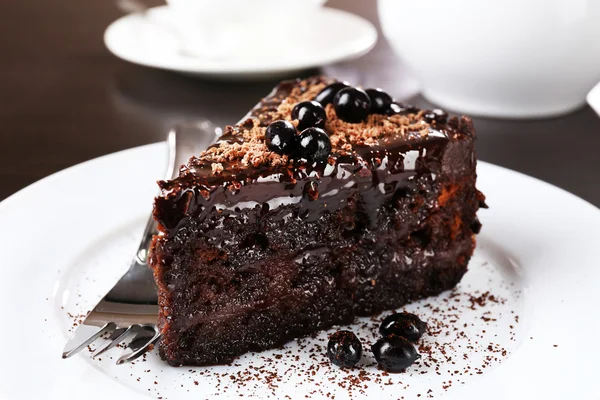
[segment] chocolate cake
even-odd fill
[[[182,166],[178,179],[158,182],[163,194],[155,199],[154,212],[161,233],[154,237],[150,261],[157,282],[160,313],[157,321],[161,330],[160,355],[172,365],[204,365],[228,363],[243,353],[268,349],[333,325],[350,323],[358,316],[372,315],[454,287],[465,273],[481,226],[475,214],[485,198],[476,188],[475,130],[469,117],[451,117],[438,110],[420,110],[393,102],[385,92],[373,89],[365,91],[322,77],[282,82],[237,125],[228,127],[217,143]]]

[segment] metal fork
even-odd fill
[[[152,271],[147,264],[148,251],[153,235],[157,232],[155,220],[150,216],[145,228],[142,240],[128,270],[105,296],[100,301],[77,328],[65,346],[62,357],[67,359],[102,337],[107,340],[92,354],[94,358],[129,339],[129,343],[125,345],[126,349],[117,361],[117,364],[122,364],[133,360],[142,355],[160,340],[160,333],[156,324],[158,312],[157,291]],[[215,141],[221,130],[207,120],[177,124],[168,134],[168,162],[166,180],[177,176],[179,172],[177,167],[187,162],[191,155],[199,153]]]

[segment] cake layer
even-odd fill
[[[221,142],[184,166],[178,179],[160,184],[163,192],[155,201],[155,215],[162,233],[154,239],[151,260],[159,290],[161,340],[160,352],[172,365],[225,363],[246,352],[263,350],[333,325],[351,322],[357,316],[376,313],[454,287],[465,272],[475,244],[474,237],[480,226],[475,215],[483,196],[475,189],[474,133],[469,118],[436,119],[423,111],[407,108],[393,116],[373,115],[363,123],[347,123],[337,118],[331,106],[327,106],[327,128],[333,148],[327,162],[315,163],[298,162],[268,151],[264,144],[264,129],[272,120],[291,119],[289,109],[300,101],[311,99],[331,81],[321,78],[283,84],[261,103],[240,126],[230,127]]]

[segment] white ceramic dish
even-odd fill
[[[178,21],[169,7],[164,6],[150,9],[147,15],[137,14],[128,15],[114,22],[107,28],[104,38],[107,48],[115,55],[125,60],[142,65],[212,78],[231,79],[251,79],[289,75],[305,69],[317,67],[362,56],[373,48],[377,40],[377,31],[371,23],[361,17],[339,10],[328,8],[316,8],[305,16],[311,23],[300,23],[273,31],[264,30],[265,40],[257,40],[253,32],[228,32],[229,38],[224,39],[227,43],[234,41],[237,48],[246,50],[230,54],[224,58],[210,56],[204,57],[192,56],[182,48],[182,42],[175,28]]]
[[[600,116],[600,83],[598,83],[588,94],[586,99],[587,99],[588,104],[594,109],[599,116]]]
[[[423,93],[430,101],[448,109],[474,115],[510,118],[537,118],[564,114],[584,105],[587,92],[600,80],[600,2],[593,0],[489,0],[484,2],[469,0],[378,0],[379,15],[384,35],[398,55],[414,73],[422,85]]]
[[[296,24],[305,24],[312,20],[310,14],[323,5],[324,0],[167,0],[168,10],[174,19],[169,25],[178,37],[182,50],[193,57],[206,58],[221,58],[236,61],[245,55],[251,57],[260,56],[262,45],[268,52],[278,51],[278,43],[285,43],[285,39],[291,29],[297,29]],[[294,21],[290,20],[292,14]]]
[[[348,399],[350,389],[354,398],[427,398],[492,400],[505,399],[586,400],[598,395],[597,375],[600,350],[594,338],[600,330],[598,286],[600,282],[597,253],[600,234],[600,210],[573,195],[532,178],[485,163],[479,163],[479,187],[488,197],[490,209],[479,212],[484,227],[470,269],[457,290],[405,307],[427,319],[432,327],[443,326],[423,339],[434,349],[406,373],[384,376],[370,364],[373,360],[367,347],[362,368],[348,373],[328,365],[322,348],[328,333],[287,346],[283,349],[243,357],[233,366],[198,368],[172,368],[163,363],[155,352],[133,365],[115,366],[117,350],[94,362],[86,353],[64,361],[59,356],[77,315],[90,309],[126,268],[141,234],[166,157],[164,144],[153,144],[102,157],[55,174],[23,190],[0,203],[0,272],[4,283],[0,296],[3,307],[2,354],[0,361],[0,399],[143,399],[149,396],[168,399],[197,398],[263,398],[322,399],[330,392],[337,399]],[[367,319],[350,327],[366,342],[373,340],[377,323]],[[249,370],[263,379],[238,382]],[[372,380],[347,383],[361,371]],[[267,374],[280,379],[268,383]]]

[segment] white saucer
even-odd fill
[[[330,8],[319,8],[310,13],[309,22],[295,21],[293,28],[276,30],[268,43],[247,43],[257,50],[257,57],[252,58],[232,56],[226,59],[205,58],[189,55],[181,50],[182,44],[173,28],[176,24],[168,7],[164,6],[150,9],[147,15],[137,14],[127,15],[112,23],[105,32],[104,40],[107,47],[113,54],[127,61],[141,65],[208,77],[225,79],[229,78],[245,79],[274,77],[292,74],[296,72],[362,56],[373,48],[377,40],[377,31],[369,21],[347,12]],[[245,40],[244,33],[240,32],[239,41]]]
[[[232,366],[173,368],[162,362],[155,350],[133,364],[118,366],[114,363],[121,349],[114,349],[98,359],[91,359],[87,350],[68,360],[61,359],[62,348],[80,315],[91,309],[126,269],[140,239],[166,160],[166,145],[161,143],[120,152],[75,166],[44,179],[0,203],[0,274],[4,283],[0,295],[4,325],[0,331],[0,399],[146,399],[150,397],[168,399],[238,399],[243,398],[310,399],[422,399],[499,400],[503,399],[592,400],[598,393],[598,365],[600,346],[595,345],[600,326],[598,243],[600,235],[600,210],[560,189],[521,174],[485,163],[478,164],[478,187],[486,194],[490,209],[478,212],[484,227],[468,271],[456,290],[408,305],[405,309],[416,313],[436,328],[421,340],[433,349],[404,373],[386,376],[375,368],[369,344],[377,337],[378,322],[365,317],[349,327],[363,340],[365,348],[360,368],[346,372],[330,365],[324,353],[328,335],[337,327],[311,338],[290,342],[282,349],[241,356]]]

